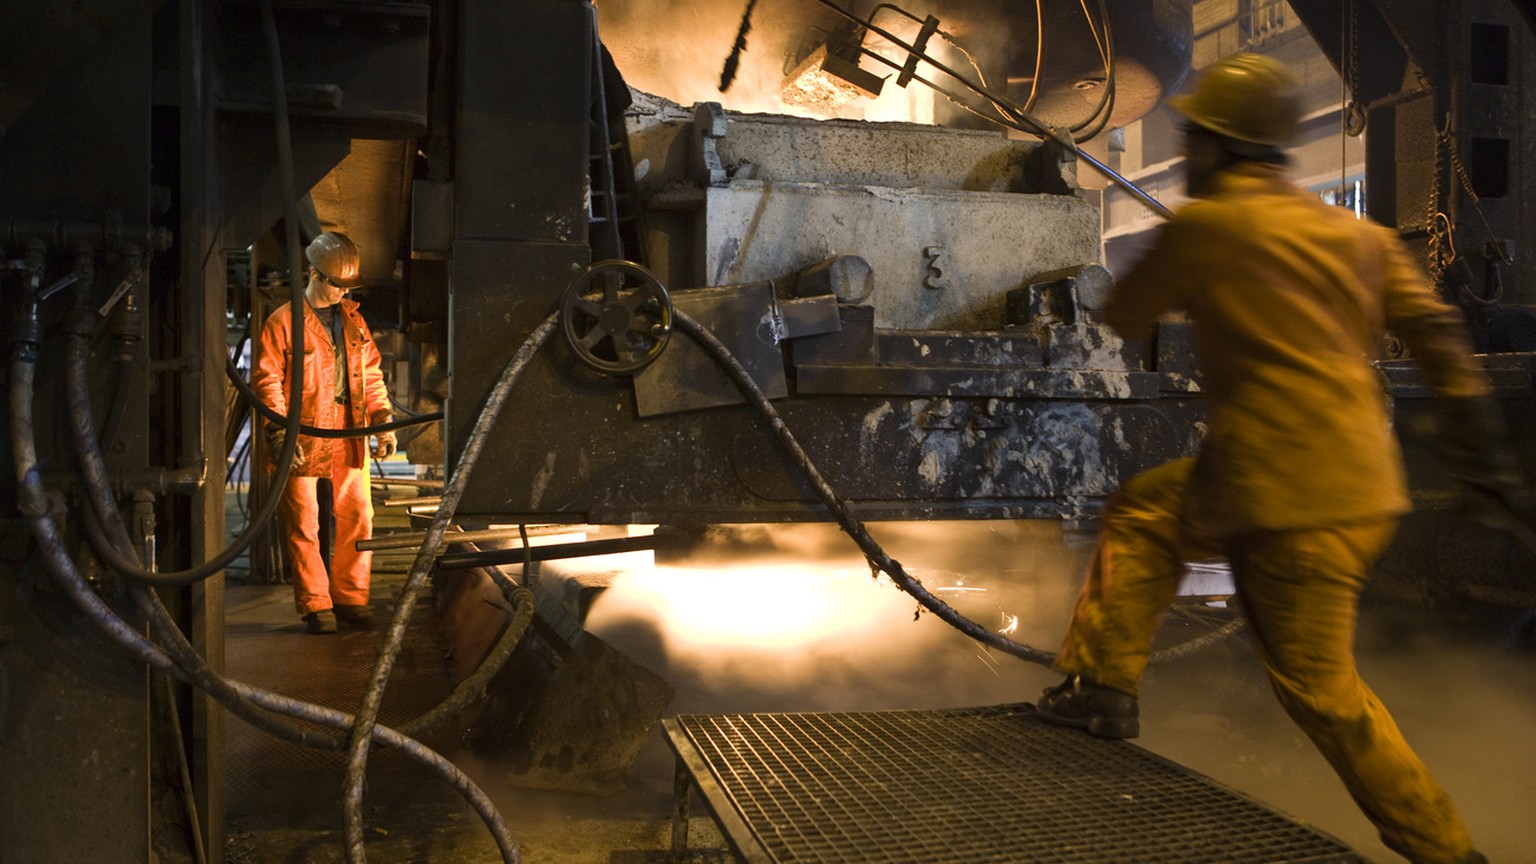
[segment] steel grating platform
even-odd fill
[[[679,760],[673,851],[685,851],[689,789],[697,789],[734,852],[744,862],[1025,862],[1032,864],[1366,864],[1366,859],[1336,840],[1190,770],[1124,742],[1102,740],[1041,722],[1030,704],[959,709],[846,713],[685,715],[663,721],[664,734]]]

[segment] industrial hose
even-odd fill
[[[841,527],[855,542],[874,568],[887,574],[899,588],[913,597],[926,609],[980,643],[1021,659],[1050,667],[1056,654],[1014,641],[971,620],[928,591],[880,546],[823,477],[749,373],[719,340],[693,318],[675,308],[674,317],[679,327],[701,345],[725,371],[766,421],[779,442]],[[1235,619],[1217,630],[1154,655],[1152,660],[1159,661],[1182,655],[1226,636],[1241,627],[1241,619]]]
[[[82,316],[96,316],[95,310],[77,310],[71,321],[66,346],[65,378],[69,428],[90,502],[109,542],[95,542],[102,538],[91,531],[87,535],[99,557],[117,572],[144,583],[165,587],[192,585],[218,573],[248,548],[265,528],[280,501],[280,495],[268,496],[243,533],[215,556],[201,564],[186,570],[162,572],[144,567],[120,550],[133,548],[112,490],[92,415],[87,377],[92,330]],[[291,452],[288,461],[279,463],[278,484],[286,481],[286,469],[291,465]]]
[[[352,729],[355,718],[342,712],[304,702],[223,678],[210,670],[199,656],[185,668],[126,622],[91,589],[69,555],[62,534],[50,514],[49,502],[39,474],[32,406],[37,356],[35,345],[19,342],[12,357],[10,380],[10,432],[18,482],[18,506],[32,532],[44,564],[78,608],[110,638],[151,667],[220,698],[232,692],[244,699],[219,701],[240,717],[249,714],[246,702],[333,729]],[[443,775],[474,807],[491,830],[506,862],[520,862],[519,853],[492,801],[463,772],[435,751],[391,728],[370,723],[369,733],[372,740],[396,749]],[[158,621],[157,632],[169,622],[176,651],[191,647],[162,606],[151,622]],[[136,588],[155,605],[159,601],[142,585]]]
[[[312,427],[301,423],[296,429],[300,434],[318,438],[343,439],[370,436],[403,428],[442,420],[444,416],[442,411],[428,413],[414,414],[386,423],[362,427],[335,429]],[[268,420],[286,426],[290,418],[269,407],[242,377],[232,358],[226,356],[226,375],[250,406]]]
[[[363,864],[366,859],[364,851],[362,801],[369,747],[389,674],[399,653],[410,614],[423,588],[449,525],[488,435],[498,417],[512,387],[533,356],[546,342],[558,324],[558,312],[550,315],[528,337],[509,360],[491,391],[469,435],[403,588],[353,726],[348,753],[344,807],[345,839],[348,864]]]

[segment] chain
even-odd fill
[[[1437,280],[1444,269],[1457,259],[1450,218],[1440,205],[1440,190],[1446,179],[1445,170],[1448,161],[1456,182],[1460,186],[1487,233],[1491,248],[1503,264],[1512,265],[1514,260],[1503,249],[1481,205],[1480,197],[1476,192],[1469,173],[1461,160],[1448,117],[1444,128],[1436,131],[1435,173],[1428,206],[1426,229],[1429,235],[1430,272]]]
[[[1427,239],[1427,263],[1432,281],[1438,285],[1444,272],[1455,259],[1456,254],[1449,219],[1441,207],[1441,188],[1445,179],[1445,155],[1450,144],[1450,138],[1448,128],[1437,133],[1434,157],[1434,169],[1429,191],[1425,224]]]
[[[1345,74],[1345,85],[1348,90],[1349,98],[1345,108],[1345,132],[1351,137],[1357,137],[1365,131],[1367,118],[1365,108],[1359,99],[1359,81],[1358,62],[1359,58],[1358,35],[1358,0],[1348,0],[1348,49],[1344,60],[1347,67]]]

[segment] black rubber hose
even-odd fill
[[[364,850],[362,800],[372,726],[376,722],[389,674],[401,648],[406,625],[431,569],[448,527],[486,440],[498,417],[512,387],[534,355],[545,343],[558,324],[559,316],[557,312],[547,317],[528,337],[509,360],[483,406],[445,489],[401,594],[356,717],[348,752],[344,809],[345,839],[348,864],[362,864],[366,861]]]
[[[98,555],[117,572],[144,583],[165,587],[195,584],[219,572],[248,548],[265,528],[281,500],[281,495],[269,495],[240,537],[204,563],[186,570],[161,572],[146,568],[120,550],[134,548],[111,488],[102,452],[95,433],[95,423],[91,412],[87,376],[91,337],[82,331],[85,327],[73,325],[66,344],[66,400],[70,430],[81,474],[92,506],[110,542],[96,543],[97,535],[88,534]],[[281,462],[276,483],[287,479]],[[82,314],[95,315],[93,310]]]
[[[294,203],[297,199],[290,126],[280,48],[270,0],[262,0],[263,28],[272,78],[272,95],[281,191],[287,202],[284,224],[290,274],[290,343],[292,347],[288,404],[302,404],[304,356],[303,290],[297,277],[301,259],[298,228],[298,217]],[[276,471],[272,479],[273,499],[279,498],[288,478],[299,443],[297,432],[300,418],[296,415],[287,420],[283,445],[276,457]],[[252,533],[267,517],[255,521],[247,533]],[[268,514],[274,510],[263,504],[262,513]]]
[[[897,586],[942,620],[984,645],[1024,660],[1049,667],[1054,661],[1056,654],[1016,642],[971,620],[925,589],[920,581],[909,575],[871,536],[865,527],[852,513],[848,504],[839,498],[790,431],[779,414],[747,371],[718,339],[698,322],[679,310],[673,310],[679,328],[697,341],[728,374],[769,425],[776,438],[839,524],[865,554],[873,567],[887,574]],[[1154,657],[1158,661],[1184,654],[1224,637],[1242,625],[1238,618],[1210,634],[1174,647]]]
[[[697,321],[676,308],[673,313],[678,327],[694,339],[712,356],[764,418],[780,444],[813,487],[827,509],[868,558],[872,566],[885,573],[904,591],[915,598],[923,607],[977,641],[1016,657],[1049,666],[1055,658],[1054,654],[1009,639],[972,621],[926,590],[876,543],[845,502],[837,496],[748,372],[720,341]]]
[[[108,408],[98,440],[106,442],[112,442],[119,433],[129,400],[130,390],[136,366],[131,355],[125,359],[115,358],[111,361],[114,368],[112,376],[111,396]]]
[[[328,429],[308,426],[301,423],[297,428],[299,433],[318,438],[342,439],[364,437],[403,428],[442,420],[444,416],[442,411],[425,414],[415,414],[383,424],[345,429]],[[286,425],[290,418],[267,405],[242,377],[232,359],[226,356],[226,375],[243,398],[263,417],[272,422]]]
[[[183,668],[104,603],[90,588],[70,557],[62,536],[50,514],[47,495],[39,475],[32,407],[36,360],[35,346],[17,345],[10,368],[10,430],[18,483],[18,507],[28,524],[44,564],[78,608],[110,638],[151,667],[217,696],[227,686],[260,707],[335,729],[348,729],[354,725],[354,718],[345,713],[228,680],[211,673],[200,659],[191,671]],[[457,767],[436,752],[390,728],[370,723],[372,739],[401,751],[444,776],[470,801],[492,832],[506,862],[520,862],[520,856],[498,811],[485,793]],[[234,705],[224,705],[240,715],[242,711]]]

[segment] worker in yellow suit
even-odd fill
[[[336,633],[338,620],[359,629],[370,629],[374,623],[369,605],[371,552],[358,552],[356,541],[370,538],[373,515],[363,437],[327,438],[301,435],[290,476],[281,492],[286,548],[292,565],[296,608],[311,634]],[[345,293],[362,284],[360,253],[352,240],[340,232],[324,232],[306,247],[307,282],[300,308],[304,317],[304,382],[300,412],[302,424],[319,429],[361,428],[391,422],[390,404],[381,369],[381,354],[357,306]],[[283,304],[270,315],[262,328],[259,354],[253,372],[253,388],[270,408],[286,416],[294,304]],[[336,542],[329,574],[320,552],[318,479],[331,478]],[[377,433],[372,455],[385,460],[396,450],[394,433]],[[265,423],[271,456],[282,451],[284,429],[280,423]]]
[[[1299,127],[1300,89],[1288,71],[1270,58],[1243,53],[1206,70],[1194,92],[1169,103],[1186,118],[1185,147],[1191,202],[1166,223],[1143,259],[1117,283],[1105,313],[1107,324],[1126,337],[1145,336],[1162,313],[1182,310],[1195,327],[1209,401],[1208,432],[1199,455],[1141,473],[1124,484],[1103,513],[1102,530],[1056,668],[1068,678],[1043,694],[1037,706],[1042,718],[1112,739],[1139,733],[1137,693],[1157,623],[1174,596],[1186,561],[1217,555],[1228,557],[1257,649],[1282,705],[1331,763],[1387,845],[1417,864],[1482,863],[1453,804],[1402,737],[1394,721],[1357,672],[1352,649],[1359,591],[1409,506],[1404,469],[1373,360],[1389,330],[1403,339],[1458,428],[1447,429],[1462,478],[1513,503],[1521,490],[1509,454],[1477,442],[1505,440],[1504,428],[1457,311],[1438,300],[1394,233],[1320,200],[1287,180],[1282,148]]]

